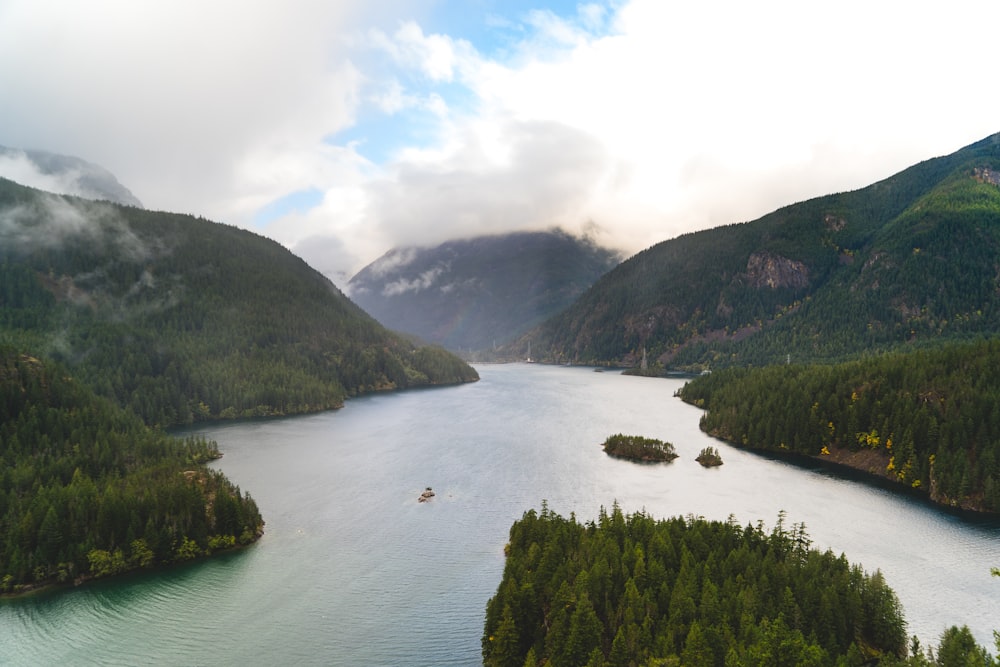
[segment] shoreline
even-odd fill
[[[926,489],[916,489],[891,479],[877,468],[871,469],[871,453],[859,452],[863,456],[852,456],[855,452],[842,449],[833,449],[831,455],[811,455],[791,451],[761,447],[742,446],[727,439],[718,434],[702,431],[708,435],[737,449],[775,460],[782,461],[803,468],[818,469],[849,481],[872,485],[898,495],[903,496],[962,519],[977,522],[1000,523],[1000,513],[979,509],[974,506],[947,503],[934,499]],[[884,470],[884,461],[880,467]]]
[[[200,563],[218,556],[231,555],[236,555],[256,545],[263,535],[261,532],[251,543],[239,544],[229,548],[215,551],[209,554],[204,554],[188,560],[157,564],[153,566],[132,568],[106,576],[98,577],[90,575],[80,575],[71,581],[63,582],[56,581],[39,584],[25,584],[21,590],[14,592],[0,592],[0,604],[27,599],[32,597],[56,593],[90,585],[96,582],[118,580],[124,579],[128,577],[159,572],[182,566]]]

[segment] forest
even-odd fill
[[[253,499],[205,463],[220,456],[216,444],[197,437],[175,438],[147,427],[136,415],[115,405],[72,378],[59,366],[0,346],[0,593],[18,593],[51,584],[69,584],[132,570],[179,562],[248,544],[260,537],[264,522]]]
[[[345,297],[330,281],[273,241],[246,231],[190,216],[156,212],[47,194],[0,179],[0,209],[4,216],[0,248],[0,339],[28,353],[64,363],[78,380],[142,417],[147,424],[166,427],[211,419],[294,414],[339,407],[348,396],[383,390],[473,381],[479,377],[471,367],[441,348],[420,347],[387,330]]]
[[[871,356],[855,361],[826,365],[775,365],[759,368],[723,369],[688,382],[678,393],[684,401],[706,409],[700,424],[703,431],[744,448],[804,455],[857,468],[945,506],[990,513],[1000,513],[1000,373],[1000,339],[990,338],[971,342]]]
[[[503,578],[487,605],[482,642],[484,664],[488,667],[622,667],[644,665],[724,666],[923,665],[994,665],[986,649],[976,645],[967,628],[950,628],[937,648],[925,651],[915,638],[907,639],[906,625],[898,599],[880,572],[868,573],[841,554],[813,549],[804,524],[786,526],[783,514],[769,531],[762,524],[744,526],[689,516],[657,520],[642,512],[626,515],[615,504],[610,512],[602,509],[597,520],[585,523],[553,513],[544,502],[540,512],[529,510],[511,527]]]
[[[475,370],[442,348],[420,347],[384,328],[347,299],[331,282],[273,241],[239,229],[198,218],[49,194],[0,179],[0,463],[0,593],[18,593],[51,584],[63,584],[186,560],[251,543],[261,535],[264,523],[253,499],[204,463],[220,455],[214,443],[165,435],[163,429],[196,421],[293,414],[339,407],[350,396],[377,391],[478,380]]]

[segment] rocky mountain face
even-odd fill
[[[820,197],[781,208],[757,220],[685,235],[646,249],[605,275],[570,307],[511,345],[511,354],[530,337],[536,357],[556,362],[638,365],[645,351],[651,363],[691,369],[737,364],[764,364],[788,361],[830,361],[902,346],[934,345],[945,340],[1000,333],[1000,135],[994,135],[947,156],[927,160],[864,189]]]
[[[393,249],[354,276],[346,287],[350,298],[387,327],[414,335],[453,350],[489,350],[514,338],[569,305],[602,275],[619,263],[617,254],[556,229],[546,232],[524,232],[451,241],[434,247],[413,247]]]

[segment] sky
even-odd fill
[[[683,233],[756,218],[787,203],[871,184],[923,159],[947,154],[1000,130],[1000,86],[996,85],[997,0],[954,0],[944,3],[885,0],[795,1],[555,0],[168,0],[0,0],[0,145],[74,155],[112,171],[148,208],[194,214],[254,231],[280,242],[343,287],[353,274],[395,246],[426,245],[481,234],[559,227],[630,254]]]

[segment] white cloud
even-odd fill
[[[247,172],[276,155],[309,163],[326,135],[353,123],[360,79],[346,55],[341,34],[360,11],[355,4],[299,0],[286,3],[221,1],[208,4],[191,0],[134,3],[127,0],[96,0],[86,3],[28,0],[11,0],[0,6],[0,74],[5,102],[0,109],[1,142],[79,155],[108,167],[151,208],[189,211],[228,221],[246,222],[253,214],[243,206],[302,188],[300,182],[284,181],[274,171],[246,180]]]
[[[418,292],[428,289],[433,286],[436,281],[441,275],[447,271],[447,267],[443,266],[436,266],[432,268],[420,273],[416,278],[410,279],[402,277],[385,285],[382,291],[383,296],[391,297],[400,295],[409,292]]]
[[[157,247],[151,247],[140,239],[122,220],[117,209],[103,202],[71,200],[52,194],[44,194],[33,201],[0,209],[0,246],[17,251],[57,248],[67,242],[82,242],[90,246],[101,247],[140,262],[161,249]]]
[[[78,169],[71,169],[49,174],[43,173],[38,167],[23,151],[13,150],[6,153],[0,152],[0,176],[26,186],[59,194],[87,197],[92,194],[80,185],[80,179],[82,172]]]
[[[387,53],[401,66],[416,69],[433,81],[448,82],[453,80],[458,59],[467,58],[474,53],[472,46],[467,42],[438,34],[425,35],[421,27],[412,21],[406,21],[390,36],[380,30],[370,30],[370,41],[373,46]]]
[[[850,1],[821,5],[783,0],[686,3],[639,0],[582,3],[574,16],[559,17],[540,2],[535,12],[486,17],[508,40],[501,49],[478,48],[463,35],[436,30],[422,16],[449,3],[297,0],[288,3],[176,0],[172,2],[7,0],[0,7],[0,143],[78,155],[108,168],[149,207],[185,211],[251,227],[258,211],[288,194],[312,189],[324,193],[321,203],[308,211],[292,211],[262,229],[339,282],[391,247],[515,229],[597,226],[599,240],[632,252],[689,230],[755,218],[785,203],[870,183],[922,159],[944,154],[999,130],[1000,87],[989,84],[989,62],[1000,5],[992,0],[956,0],[950,4]],[[337,140],[340,133],[374,118],[390,159],[378,165],[368,160],[364,140]],[[415,111],[421,114],[420,132],[400,132],[397,124],[412,123]]]

